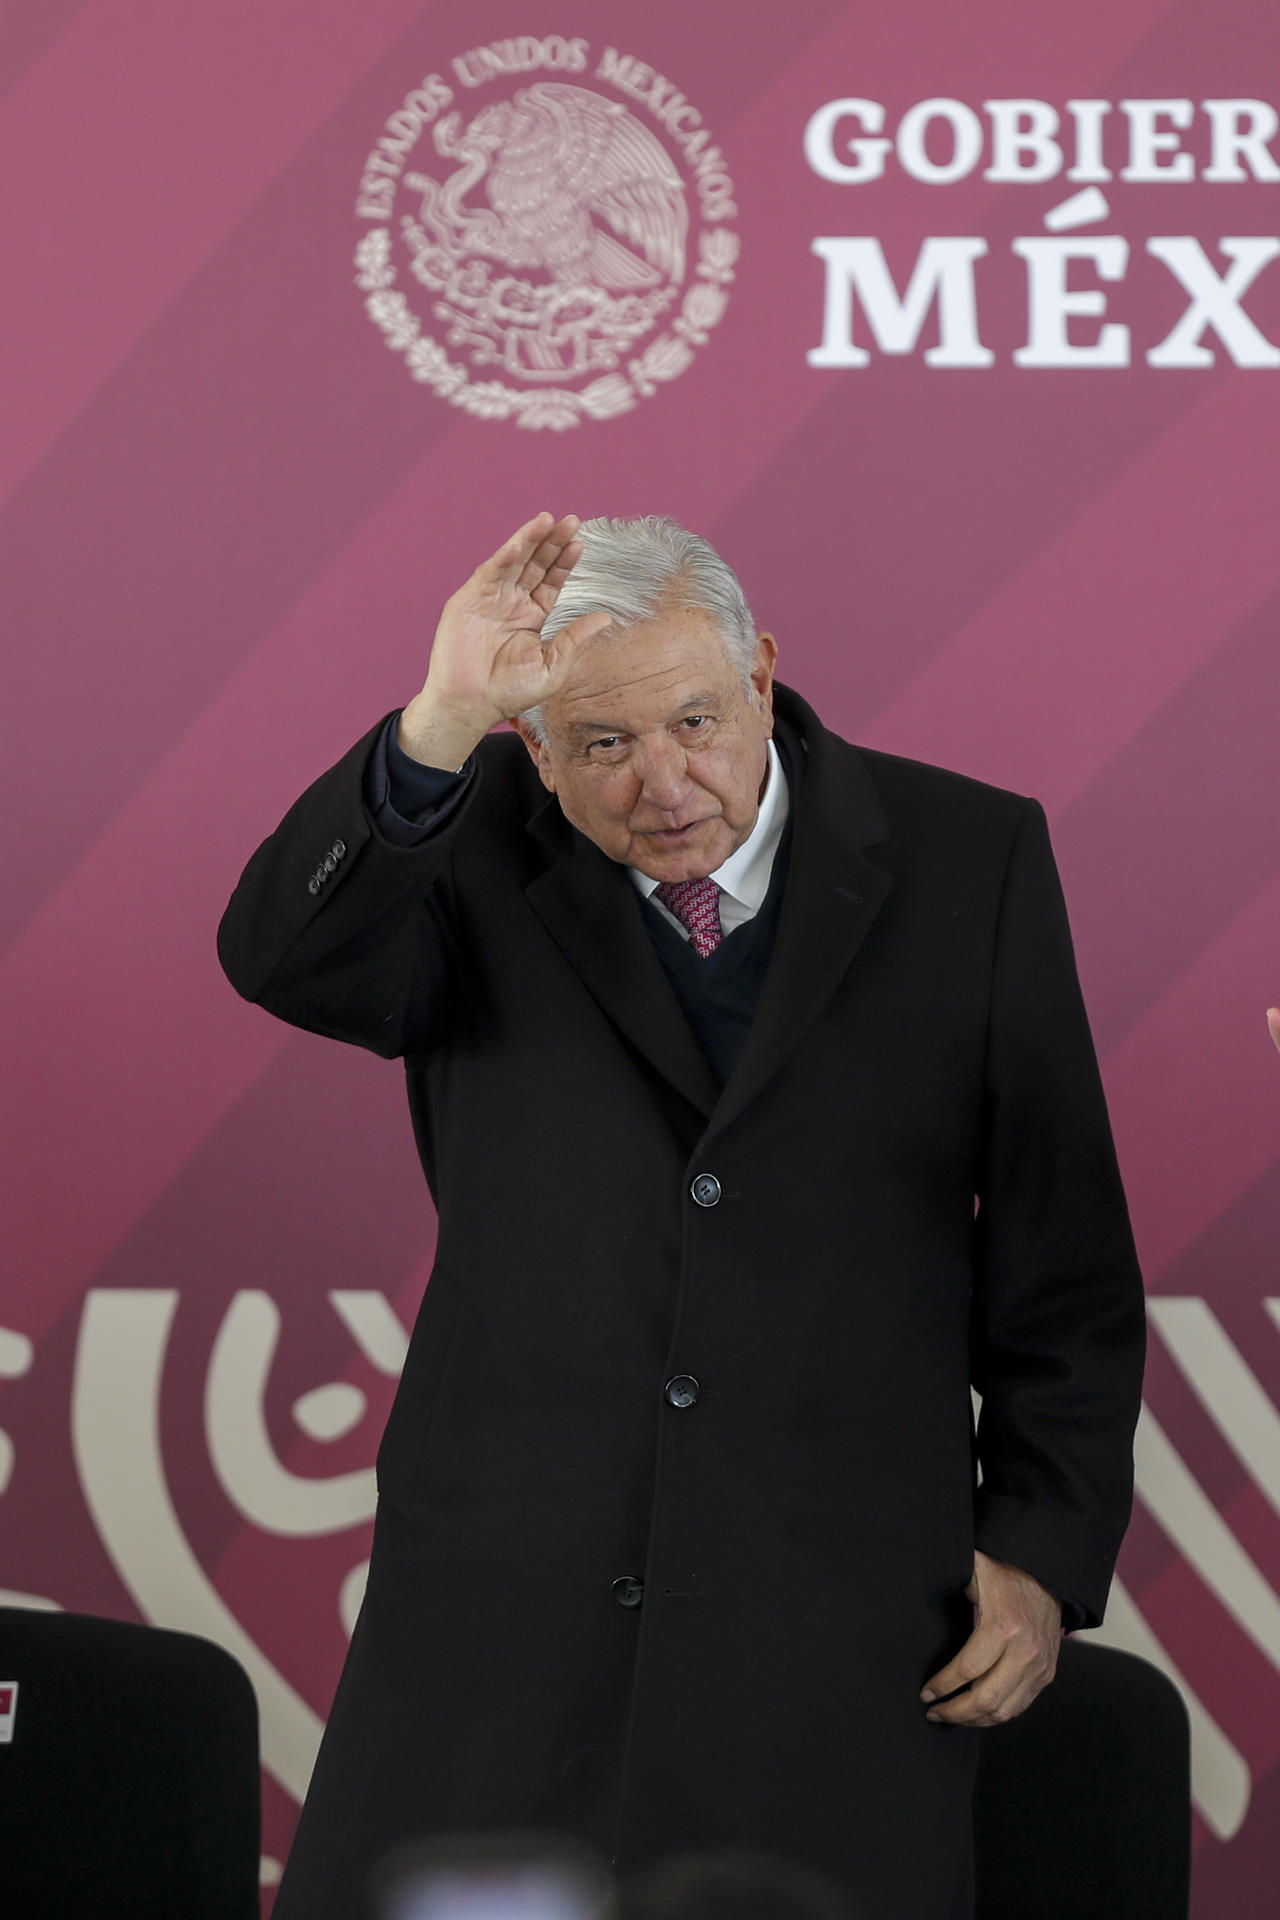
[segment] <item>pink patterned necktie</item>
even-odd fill
[[[654,896],[676,916],[689,931],[693,948],[701,959],[715,952],[723,937],[719,910],[720,888],[710,876],[683,882],[658,884]]]

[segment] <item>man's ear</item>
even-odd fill
[[[515,716],[510,723],[522,740],[534,763],[542,782],[549,792],[556,793],[556,785],[548,751],[545,745],[537,736],[532,727],[523,716]]]
[[[760,631],[757,636],[757,649],[750,675],[751,684],[762,707],[772,716],[773,706],[773,686],[778,650],[776,640],[768,631]]]

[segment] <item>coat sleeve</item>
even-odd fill
[[[248,862],[217,931],[219,960],[240,995],[299,1027],[364,1046],[385,1057],[432,1050],[446,1034],[456,966],[444,897],[457,834],[470,809],[472,792],[450,811],[441,828],[409,847],[394,844],[379,832],[366,804],[364,775],[385,720],[306,791]]]
[[[1066,912],[1042,809],[1028,800],[1010,853],[996,935],[986,1061],[984,1148],[980,1183],[971,1344],[974,1386],[981,1396],[976,1540],[983,1552],[1024,1568],[1055,1593],[1080,1604],[1089,1626],[1099,1623],[1132,1500],[1132,1438],[1139,1408],[1144,1348],[1142,1285],[1099,1074],[1075,967]]]

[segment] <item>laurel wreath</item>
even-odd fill
[[[479,418],[510,420],[522,428],[564,430],[589,419],[602,420],[620,415],[684,372],[724,314],[740,248],[737,234],[718,226],[701,233],[695,277],[672,324],[621,371],[602,376],[576,392],[562,387],[526,392],[496,380],[474,382],[435,340],[425,335],[404,294],[396,290],[389,228],[373,228],[363,236],[355,251],[356,286],[366,293],[365,308],[391,350],[403,353],[413,379],[429,386],[444,400]]]

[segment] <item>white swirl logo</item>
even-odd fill
[[[254,1682],[260,1705],[264,1765],[297,1802],[304,1796],[322,1727],[318,1716],[242,1622],[193,1546],[175,1505],[161,1444],[160,1391],[179,1297],[175,1290],[92,1290],[86,1297],[77,1350],[71,1404],[73,1446],[83,1494],[100,1539],[144,1619],[204,1634],[235,1654]],[[281,1330],[280,1309],[264,1291],[243,1291],[231,1298],[210,1355],[204,1393],[204,1424],[211,1465],[231,1508],[256,1531],[257,1540],[353,1536],[363,1550],[377,1499],[373,1465],[324,1478],[296,1473],[278,1455],[268,1432],[265,1403]],[[328,1301],[352,1338],[353,1350],[389,1383],[399,1375],[408,1337],[383,1294],[338,1290]],[[367,1395],[347,1380],[330,1380],[300,1395],[291,1408],[293,1426],[314,1440],[335,1441],[359,1428],[368,1413]],[[367,1565],[362,1552],[344,1573],[334,1602],[349,1635],[362,1598]]]
[[[356,280],[370,317],[417,381],[473,416],[556,430],[620,415],[685,371],[725,312],[740,242],[727,223],[737,212],[726,164],[701,116],[673,84],[636,59],[606,46],[589,77],[610,87],[609,95],[577,82],[592,65],[588,42],[556,35],[499,42],[461,55],[450,64],[459,87],[492,93],[469,117],[455,105],[455,85],[430,73],[391,115],[366,163],[357,201],[357,216],[373,222],[355,249]],[[539,70],[576,77],[527,79]]]

